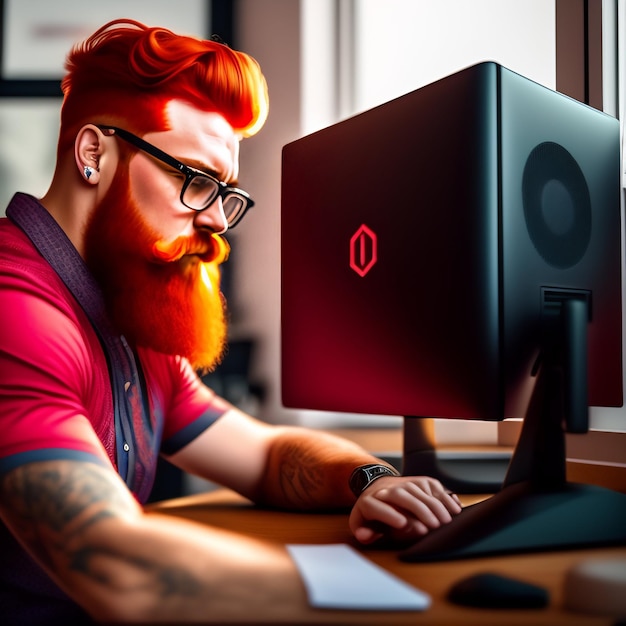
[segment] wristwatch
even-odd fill
[[[358,498],[365,489],[374,481],[384,476],[400,476],[399,472],[393,468],[382,464],[367,464],[356,468],[352,473],[349,480],[349,486],[354,495]]]

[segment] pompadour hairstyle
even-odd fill
[[[69,148],[81,126],[87,123],[121,125],[140,134],[168,129],[164,107],[171,99],[181,99],[202,110],[221,113],[237,133],[245,137],[255,134],[265,122],[269,107],[266,81],[256,60],[244,53],[233,50],[221,42],[179,35],[160,27],[148,27],[129,18],[109,22],[71,51],[66,60],[67,73],[62,82],[64,97],[61,115],[61,134],[59,146]]]

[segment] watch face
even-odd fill
[[[357,497],[362,493],[369,484],[379,477],[385,475],[395,475],[395,472],[389,468],[383,465],[370,465],[357,468],[350,477],[349,484],[352,491]]]
[[[387,472],[384,467],[383,467],[378,466],[366,469],[366,473],[368,474],[368,479],[372,480],[371,479],[376,477]]]

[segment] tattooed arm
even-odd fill
[[[354,468],[364,464],[381,462],[349,442],[326,434],[288,429],[276,437],[269,451],[266,478],[263,482],[262,499],[285,506],[296,506],[301,509],[353,505],[349,521],[350,528],[358,541],[368,544],[384,537],[397,541],[412,541],[451,521],[452,517],[462,511],[457,496],[449,492],[438,480],[423,476],[382,477],[367,487],[356,501],[348,486],[350,475]]]
[[[259,421],[233,408],[224,415],[213,425],[169,460],[184,470],[232,488],[255,502],[288,509],[305,510],[352,506],[356,500],[348,485],[349,476],[358,465],[381,462],[353,442],[321,431],[287,426],[273,426]]]
[[[292,564],[284,551],[241,536],[167,517],[144,513],[115,472],[95,464],[72,461],[44,461],[25,465],[11,471],[0,481],[0,516],[14,534],[60,586],[97,620],[145,623],[245,619],[245,615],[255,611],[277,620],[305,602],[304,593]]]
[[[349,477],[357,466],[381,462],[352,442],[323,432],[294,427],[274,427],[258,422],[236,410],[231,410],[213,426],[170,460],[187,470],[236,489],[256,502],[289,509],[310,510],[339,507],[351,507],[350,528],[360,542],[369,543],[385,535],[397,540],[411,540],[451,520],[461,509],[457,498],[446,490],[437,480],[427,477],[387,477],[376,480],[357,500],[349,488]]]

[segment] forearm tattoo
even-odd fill
[[[124,505],[119,496],[119,486],[112,484],[106,472],[94,464],[58,461],[28,464],[13,471],[4,480],[2,486],[2,499],[6,504],[6,512],[12,525],[19,530],[21,535],[46,563],[51,564],[51,547],[56,552],[61,551],[100,520],[110,516]]]
[[[129,515],[136,506],[132,498],[108,471],[94,464],[59,461],[29,464],[10,472],[0,486],[0,499],[5,517],[10,525],[40,561],[54,571],[59,572],[63,569],[88,577],[92,582],[115,589],[120,585],[111,574],[110,560],[141,573],[135,580],[142,590],[151,590],[161,597],[194,595],[200,586],[188,573],[169,567],[157,554],[153,557],[128,549],[113,548],[114,542],[92,539],[101,535],[88,532],[99,523],[111,517]]]
[[[323,482],[316,456],[312,451],[296,442],[286,442],[281,442],[280,449],[275,451],[275,462],[277,466],[278,483],[282,494],[287,504],[304,508],[313,507],[318,499],[319,493],[323,486]]]

